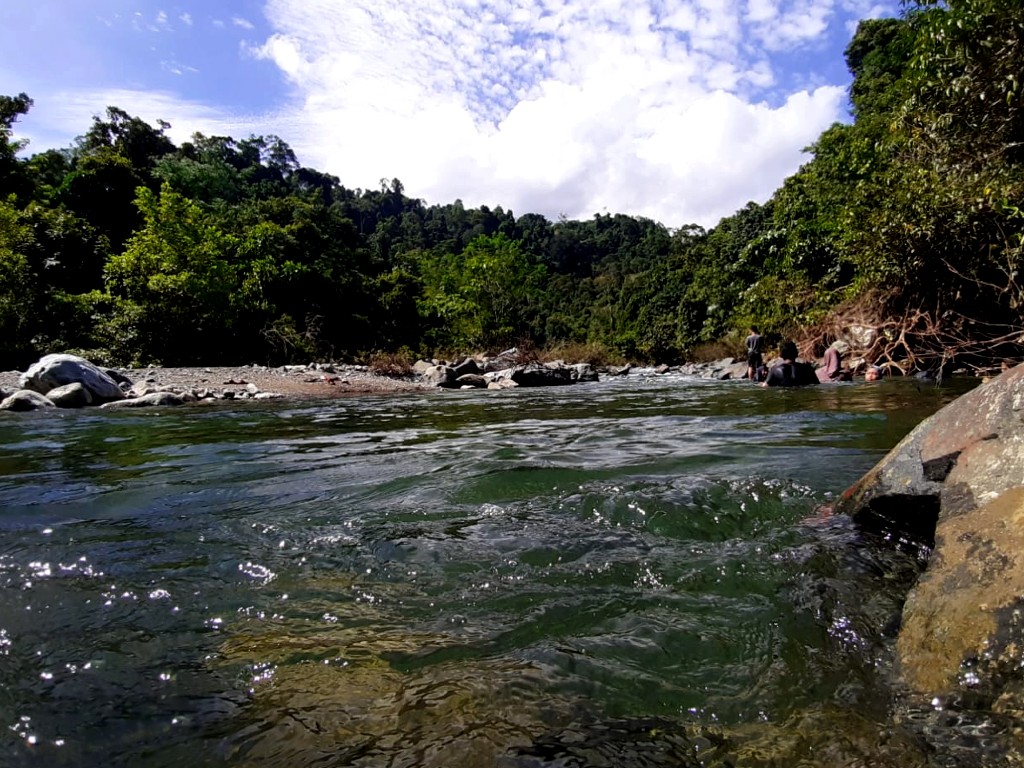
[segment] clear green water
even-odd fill
[[[11,766],[341,766],[785,765],[831,765],[867,751],[866,765],[930,764],[914,733],[892,735],[891,631],[917,560],[863,540],[845,518],[817,518],[814,511],[861,476],[915,425],[974,382],[937,387],[902,381],[778,391],[725,382],[633,377],[568,388],[361,398],[351,400],[115,413],[93,411],[3,416],[0,423],[0,753]]]

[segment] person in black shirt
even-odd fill
[[[781,346],[780,351],[781,363],[772,367],[767,378],[761,386],[772,387],[791,387],[818,384],[819,380],[812,366],[806,363],[797,362],[797,351],[795,343],[791,341],[786,341]]]

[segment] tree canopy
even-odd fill
[[[819,349],[844,328],[863,326],[879,330],[868,355],[925,367],[955,360],[979,364],[992,357],[1023,358],[1024,132],[1020,79],[1024,70],[1024,5],[1008,0],[914,0],[899,18],[862,21],[845,53],[851,75],[850,120],[830,127],[807,149],[808,159],[766,202],[748,204],[710,229],[619,214],[552,222],[539,214],[411,199],[399,179],[383,179],[375,189],[352,189],[330,174],[304,166],[279,136],[223,137],[198,134],[176,147],[163,121],[154,126],[111,105],[71,146],[30,155],[16,122],[34,106],[28,95],[0,96],[0,367],[20,367],[46,351],[77,350],[111,363],[274,363],[323,357],[360,359],[378,352],[421,354],[512,346],[587,345],[612,357],[670,363],[705,354],[739,352],[747,326],[757,322],[771,338],[798,337],[806,350]]]

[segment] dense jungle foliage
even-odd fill
[[[1017,0],[914,0],[900,18],[862,21],[847,51],[852,123],[832,125],[808,150],[810,159],[763,205],[751,203],[709,230],[617,214],[551,222],[541,215],[411,200],[395,178],[372,190],[347,189],[333,176],[302,166],[286,143],[274,135],[241,139],[197,134],[179,147],[167,138],[165,122],[155,127],[112,106],[69,148],[25,156],[14,127],[33,105],[28,95],[0,96],[0,368],[22,367],[47,351],[74,351],[111,364],[161,363],[167,365],[362,359],[375,354],[415,355],[528,346],[645,362],[676,362],[715,352],[738,353],[748,325],[756,322],[769,337],[796,336],[810,355],[837,335],[875,327],[862,344],[869,359],[893,358],[910,367],[1024,358],[1021,331],[1024,302],[1024,118],[1020,80],[1024,75],[1024,5]]]

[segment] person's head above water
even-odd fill
[[[793,341],[784,341],[780,347],[780,357],[785,360],[795,361],[797,357],[797,347]]]
[[[870,365],[865,373],[865,381],[874,381],[879,380],[882,376],[883,372],[881,367],[877,365]]]

